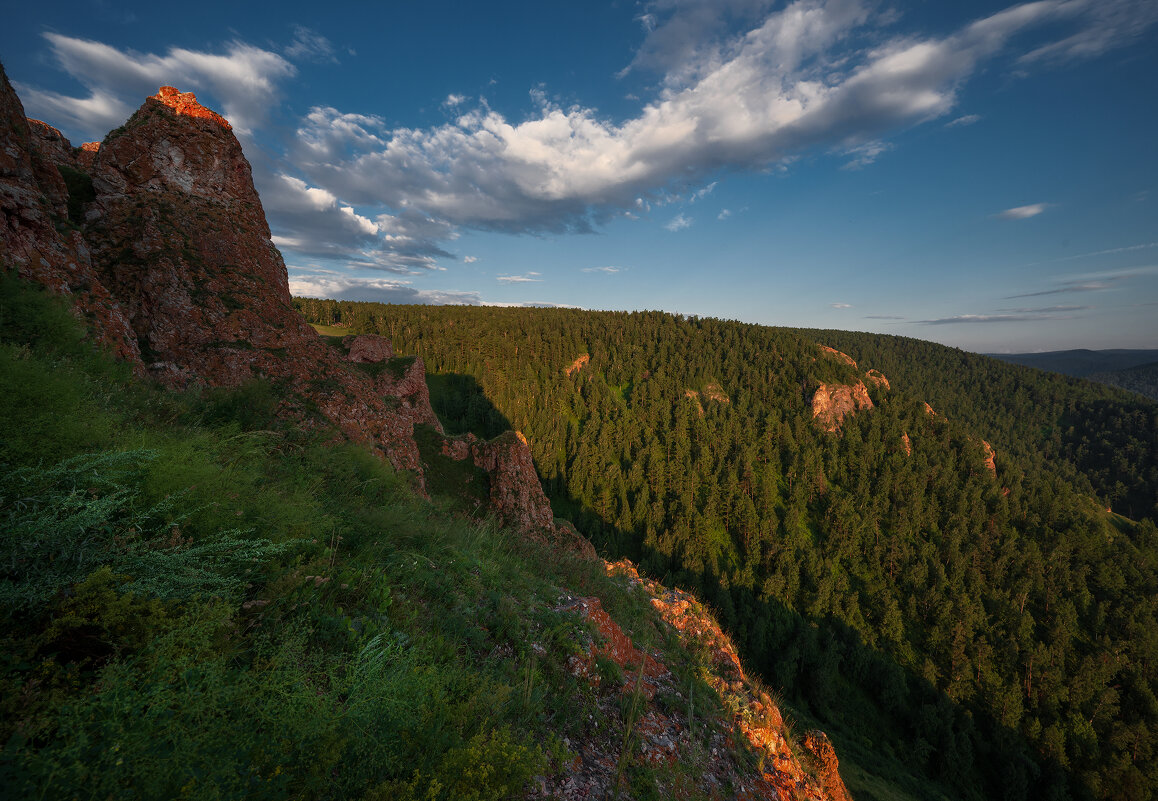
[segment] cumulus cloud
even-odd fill
[[[437,268],[437,258],[455,258],[438,243],[452,237],[452,229],[445,223],[408,210],[395,215],[381,214],[371,219],[341,201],[330,190],[310,185],[296,177],[281,173],[263,177],[259,184],[263,203],[270,220],[275,243],[278,247],[304,256],[328,258],[362,268],[409,274]]]
[[[459,225],[510,232],[585,231],[645,198],[681,191],[719,170],[762,169],[817,146],[853,156],[850,167],[865,166],[889,147],[882,137],[910,125],[945,115],[956,105],[958,87],[984,63],[1006,50],[1016,34],[1051,23],[1082,21],[1091,13],[1073,0],[1047,0],[1008,8],[941,36],[897,36],[882,27],[892,19],[855,0],[799,0],[779,10],[759,0],[669,1],[650,6],[655,23],[631,67],[662,71],[662,91],[633,117],[616,123],[583,106],[560,107],[536,91],[536,112],[517,122],[479,102],[445,124],[425,129],[390,129],[379,121],[351,129],[339,124],[346,116],[334,109],[315,109],[298,132],[305,145],[295,160],[315,184],[325,186],[354,205],[373,202],[395,207],[405,204]],[[745,30],[724,29],[723,20],[748,22]]]
[[[1027,219],[1041,214],[1051,204],[1043,203],[1039,203],[1029,205],[1011,208],[1005,210],[995,215],[1001,219],[1012,220],[1016,220]]]
[[[717,219],[721,221],[726,219],[732,215],[732,211],[730,209],[724,208],[717,214]]]
[[[423,304],[442,305],[446,304],[477,305],[483,303],[477,292],[426,290],[414,288],[407,281],[384,278],[356,278],[330,271],[320,271],[291,274],[289,280],[290,292],[296,296],[404,304]]]
[[[496,277],[496,280],[502,283],[512,284],[513,283],[523,283],[538,282],[542,281],[541,273],[535,271],[531,271],[521,275],[501,275]]]
[[[239,132],[246,132],[262,121],[276,98],[278,81],[296,74],[296,68],[279,54],[238,41],[229,42],[220,53],[172,48],[163,55],[122,51],[100,42],[47,32],[44,36],[59,67],[81,83],[89,92],[88,97],[72,98],[23,85],[17,88],[29,114],[48,116],[65,124],[68,132],[86,138],[100,139],[111,128],[121,124],[146,96],[154,94],[160,85],[171,84],[184,91],[209,92],[220,105],[219,109]]]
[[[681,213],[668,222],[664,226],[668,231],[675,232],[685,229],[691,226],[694,220]]]
[[[474,256],[465,256],[462,260],[464,264],[469,264],[474,263],[478,261],[478,257]]]

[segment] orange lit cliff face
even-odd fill
[[[172,108],[178,115],[210,120],[229,130],[233,130],[231,124],[223,117],[199,104],[194,93],[181,93],[173,86],[162,86],[153,98]]]

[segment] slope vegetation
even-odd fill
[[[825,722],[843,757],[864,774],[851,788],[871,798],[883,784],[929,798],[1149,797],[1157,784],[1158,706],[1154,703],[1158,652],[1158,533],[1154,527],[1156,407],[1111,390],[912,340],[837,332],[797,331],[651,313],[597,313],[563,310],[403,307],[296,299],[310,321],[390,336],[400,350],[420,355],[433,375],[452,376],[457,392],[431,401],[445,413],[478,403],[462,393],[471,386],[530,438],[535,461],[558,515],[568,518],[607,555],[637,558],[645,573],[693,590],[716,608],[748,659],[799,711]],[[850,401],[838,423],[816,413],[818,392],[834,398],[833,386],[846,388]],[[695,405],[687,391],[716,384],[731,402]],[[565,372],[581,354],[589,355],[582,371]]]

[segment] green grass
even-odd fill
[[[329,337],[344,337],[351,333],[349,329],[329,325],[315,324],[311,324],[314,329],[321,335]]]

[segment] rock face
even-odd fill
[[[871,369],[866,372],[866,379],[872,382],[877,386],[887,390],[891,389],[890,383],[885,375],[876,369]]]
[[[564,369],[565,376],[569,377],[573,374],[581,370],[589,362],[590,358],[589,354],[583,354],[576,358],[571,365]]]
[[[732,728],[760,758],[761,768],[755,771],[740,767],[733,756],[735,741],[721,737],[703,745],[703,722],[696,719],[696,697],[684,699],[685,692],[658,654],[639,649],[607,614],[596,598],[568,599],[560,609],[581,615],[600,638],[583,654],[570,658],[570,671],[597,686],[610,707],[604,719],[615,722],[621,699],[638,695],[640,705],[636,725],[642,758],[654,764],[682,764],[690,753],[702,748],[698,770],[687,786],[670,788],[670,797],[719,797],[721,787],[731,787],[735,799],[814,799],[826,801],[851,801],[840,777],[830,743],[825,755],[816,754],[821,769],[816,777],[810,775],[793,752],[789,734],[777,705],[761,687],[746,675],[732,641],[692,595],[640,577],[633,564],[626,560],[607,565],[607,571],[645,594],[688,652],[708,655],[702,674],[729,714]],[[580,756],[560,787],[547,787],[531,797],[596,798],[614,797],[615,765],[623,733],[611,731],[606,739],[595,738],[572,745]],[[605,687],[596,665],[599,658],[610,660],[618,667],[618,687]],[[829,743],[823,733],[812,735],[816,743]]]
[[[830,358],[847,364],[855,369],[858,363],[846,354],[828,346],[818,343],[818,346],[822,353]]]
[[[848,415],[864,409],[872,409],[874,405],[869,397],[864,383],[859,381],[852,385],[831,385],[821,384],[814,393],[811,402],[813,418],[820,422],[828,431],[834,432],[839,429],[844,418]]]
[[[292,307],[285,264],[273,243],[248,162],[228,122],[187,93],[165,86],[103,142],[74,150],[60,132],[45,123],[26,121],[19,101],[5,78],[0,89],[0,201],[5,219],[0,259],[59,294],[72,294],[75,308],[89,320],[93,336],[162,384],[177,389],[200,386],[236,387],[257,378],[274,382],[282,398],[279,413],[307,427],[333,426],[349,439],[367,444],[399,469],[412,472],[420,491],[425,484],[414,425],[429,425],[442,437],[442,428],[431,407],[423,363],[418,358],[397,358],[388,340],[369,336],[347,337],[339,349],[322,340]],[[512,526],[570,539],[575,532],[556,529],[525,440],[513,435],[471,446],[472,460],[489,473],[494,511]],[[71,197],[64,173],[89,191],[85,198]],[[68,220],[70,198],[82,214],[83,229]]]
[[[0,69],[0,264],[15,268],[21,277],[41,283],[55,293],[72,297],[74,312],[88,321],[96,340],[143,373],[135,338],[119,305],[99,280],[93,266],[88,246],[77,228],[68,218],[66,205],[69,191],[61,174],[48,154],[65,152],[71,148],[57,130],[42,123],[30,125],[24,116],[23,107],[4,74]]]
[[[996,478],[997,473],[995,463],[995,451],[988,441],[982,440],[981,443],[984,449],[985,457],[983,464],[992,477]]]

